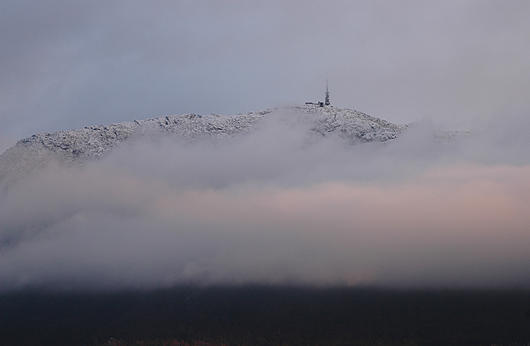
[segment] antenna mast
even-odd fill
[[[326,80],[326,86],[325,101],[325,105],[328,106],[330,105],[330,96],[328,84],[328,80]]]

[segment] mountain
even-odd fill
[[[258,112],[235,115],[200,115],[194,114],[172,115],[144,120],[138,120],[107,125],[89,126],[79,129],[37,134],[19,141],[0,156],[0,182],[21,173],[27,173],[45,165],[52,160],[71,162],[80,162],[101,158],[122,143],[146,136],[174,136],[187,140],[194,140],[206,137],[220,138],[231,137],[252,132],[266,119],[278,117],[286,121],[292,120],[296,123],[302,123],[300,130],[323,136],[337,135],[351,144],[374,141],[383,142],[397,138],[406,127],[391,123],[355,110],[338,108],[333,106],[320,107],[315,105],[305,105],[279,108]]]

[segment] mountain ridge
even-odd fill
[[[251,132],[263,119],[277,115],[285,118],[289,117],[306,122],[311,132],[323,136],[336,135],[352,144],[375,141],[384,142],[397,138],[407,126],[397,125],[355,110],[330,106],[304,105],[306,106],[292,106],[234,115],[223,115],[211,114],[207,115],[189,114],[169,115],[141,120],[128,121],[105,125],[86,126],[79,129],[36,134],[20,140],[0,155],[0,182],[7,176],[20,171],[30,171],[42,166],[54,158],[70,162],[83,161],[101,158],[124,142],[148,135],[161,136],[170,135],[189,140],[207,137],[219,138],[230,137]]]

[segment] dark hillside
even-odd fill
[[[249,287],[215,287],[205,288],[183,287],[148,292],[96,293],[13,293],[0,296],[0,345],[35,345],[140,344],[144,345],[197,343],[220,344],[283,344],[434,345],[527,345],[530,341],[530,291],[452,291],[396,291],[352,288],[314,289],[310,288],[253,286]]]

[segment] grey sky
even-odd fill
[[[339,106],[350,107],[396,122],[407,122],[426,117],[448,127],[470,127],[473,120],[514,114],[528,114],[530,101],[527,95],[530,85],[530,2],[522,0],[394,1],[120,1],[1,0],[0,8],[0,146],[32,133],[140,118],[169,113],[230,113],[250,111],[285,104],[299,103],[321,97],[326,77],[330,82],[333,102]]]

